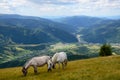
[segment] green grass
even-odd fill
[[[58,65],[56,69],[52,70],[52,72],[47,72],[47,66],[41,67],[38,68],[39,73],[35,75],[33,72],[33,67],[29,68],[28,73],[28,74],[25,78],[23,75],[21,71],[22,67],[11,68],[1,69],[0,70],[0,80],[120,80],[120,56],[111,56],[107,57],[103,57],[93,58],[89,59],[81,60],[72,61],[68,62],[68,66],[64,69],[58,69]]]

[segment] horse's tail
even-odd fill
[[[65,64],[66,67],[68,63],[68,60],[66,58],[64,62]]]

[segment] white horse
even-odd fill
[[[25,77],[27,74],[27,69],[31,66],[33,66],[34,70],[34,73],[37,73],[37,67],[41,67],[45,65],[46,63],[48,66],[48,71],[51,71],[52,62],[50,60],[50,56],[40,56],[38,57],[34,57],[25,63],[25,64],[22,69],[22,71]]]
[[[55,64],[58,63],[59,65],[59,69],[60,67],[60,62],[62,65],[63,70],[64,68],[67,64],[67,60],[68,62],[67,58],[67,54],[64,52],[58,52],[60,53],[55,53],[52,58],[53,59],[51,59],[53,64],[52,65],[53,68],[55,68]]]

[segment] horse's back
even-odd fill
[[[51,58],[48,56],[38,56],[40,57],[35,57],[31,59],[32,64],[31,62],[32,65],[42,66],[47,63],[47,61]]]
[[[67,60],[67,54],[65,52],[61,52],[57,54],[57,61],[64,62],[62,61]]]
[[[39,57],[34,57],[31,59],[36,61],[39,60],[45,60],[45,61],[50,59],[50,56],[37,56]]]

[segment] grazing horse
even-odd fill
[[[40,56],[38,57],[34,57],[26,62],[22,69],[22,71],[25,77],[27,74],[27,69],[31,66],[33,66],[34,70],[34,73],[37,73],[37,67],[41,67],[45,65],[46,63],[48,66],[48,71],[51,71],[51,68],[52,64],[51,66],[52,62],[50,60],[50,56]]]
[[[62,65],[63,70],[64,68],[67,64],[67,54],[64,52],[58,52],[60,53],[55,53],[52,58],[52,60],[51,58],[53,65],[52,63],[53,70],[55,68],[55,64],[58,63],[59,65],[59,69],[60,67],[60,62]]]

